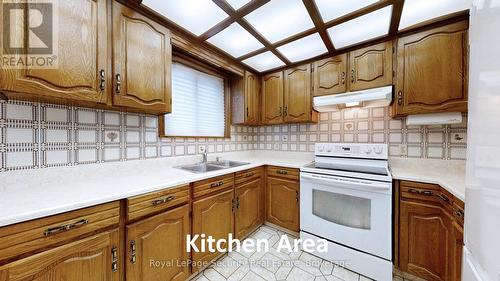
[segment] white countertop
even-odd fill
[[[0,174],[0,227],[20,222],[52,215],[122,199],[175,186],[264,165],[273,165],[294,168],[299,168],[313,161],[313,153],[258,151],[248,151],[209,155],[209,161],[218,156],[231,160],[249,162],[250,164],[238,167],[205,173],[197,174],[174,168],[179,165],[195,163],[200,160],[201,156],[188,156],[125,162],[108,163],[75,167],[52,168],[15,172]],[[465,161],[455,161],[390,158],[391,171],[394,179],[424,182],[438,184],[462,200],[465,198]]]
[[[87,165],[76,167],[50,168],[0,174],[0,227],[16,223],[96,205],[196,181],[264,165],[273,165],[294,168],[299,168],[313,160],[313,154],[305,153],[257,151],[240,152],[208,155],[210,160],[218,156],[231,160],[249,162],[251,164],[238,167],[211,172],[197,174],[172,167],[180,165],[196,163],[201,160],[201,156],[190,156],[112,163],[106,163],[95,165]]]
[[[438,184],[458,198],[465,202],[465,192],[466,186],[465,182],[466,168],[466,161],[460,160],[445,160],[423,159],[395,158],[391,158],[389,161],[391,172],[393,179],[421,182],[434,184]]]

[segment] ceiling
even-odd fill
[[[395,35],[399,32],[450,14],[467,10],[471,5],[471,0],[304,0],[184,0],[180,1],[150,0],[142,0],[141,4],[165,17],[169,21],[195,36],[201,41],[205,41],[258,72],[264,72],[274,69],[292,65],[328,53],[333,54],[343,49],[376,39]]]

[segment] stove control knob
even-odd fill
[[[366,154],[370,154],[372,151],[371,147],[366,146],[364,149],[364,151]]]
[[[374,147],[374,152],[377,154],[381,154],[383,150],[382,147]]]
[[[318,150],[319,152],[323,152],[324,150],[324,146],[322,145],[318,145]]]
[[[327,152],[332,152],[332,146],[327,146]]]

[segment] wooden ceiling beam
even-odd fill
[[[394,1],[391,19],[389,31],[389,36],[397,35],[398,31],[400,22],[402,14],[404,4],[404,0],[396,0],[398,1]]]
[[[335,49],[331,40],[327,32],[325,27],[324,22],[321,16],[318,8],[314,0],[303,0],[303,4],[304,4],[316,28],[328,51],[328,52],[332,53],[336,50]]]

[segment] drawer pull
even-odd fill
[[[115,246],[113,246],[111,251],[112,265],[111,267],[113,272],[117,272],[118,270],[118,262],[117,247]]]
[[[220,182],[213,183],[209,186],[212,188],[214,188],[222,186],[224,183],[223,181],[218,181]]]
[[[448,203],[450,202],[449,198],[442,194],[439,194],[438,197],[445,202]]]
[[[99,89],[100,87],[100,91],[104,91],[105,89],[105,81],[106,83],[105,76],[105,70],[103,69],[102,68],[99,72],[100,84]]]
[[[411,193],[423,195],[430,196],[434,195],[432,191],[425,190],[411,189],[413,188],[409,189],[410,194]]]
[[[246,173],[245,176],[247,178],[252,176],[256,174],[252,172],[248,172],[250,173]]]
[[[276,171],[278,174],[287,175],[288,173],[288,171],[284,170],[278,170]]]
[[[136,244],[134,240],[131,240],[130,243],[130,248],[131,256],[130,260],[132,264],[136,263],[137,258],[136,255]]]
[[[171,201],[177,198],[173,195],[166,197],[160,199],[154,200],[150,203],[154,206],[166,203]]]
[[[463,218],[464,216],[464,212],[461,210],[455,210],[454,213],[455,216],[459,218]]]
[[[89,221],[85,219],[83,219],[73,223],[55,227],[47,229],[44,233],[44,236],[48,236],[62,232],[64,232],[81,226],[85,225],[89,223]]]

